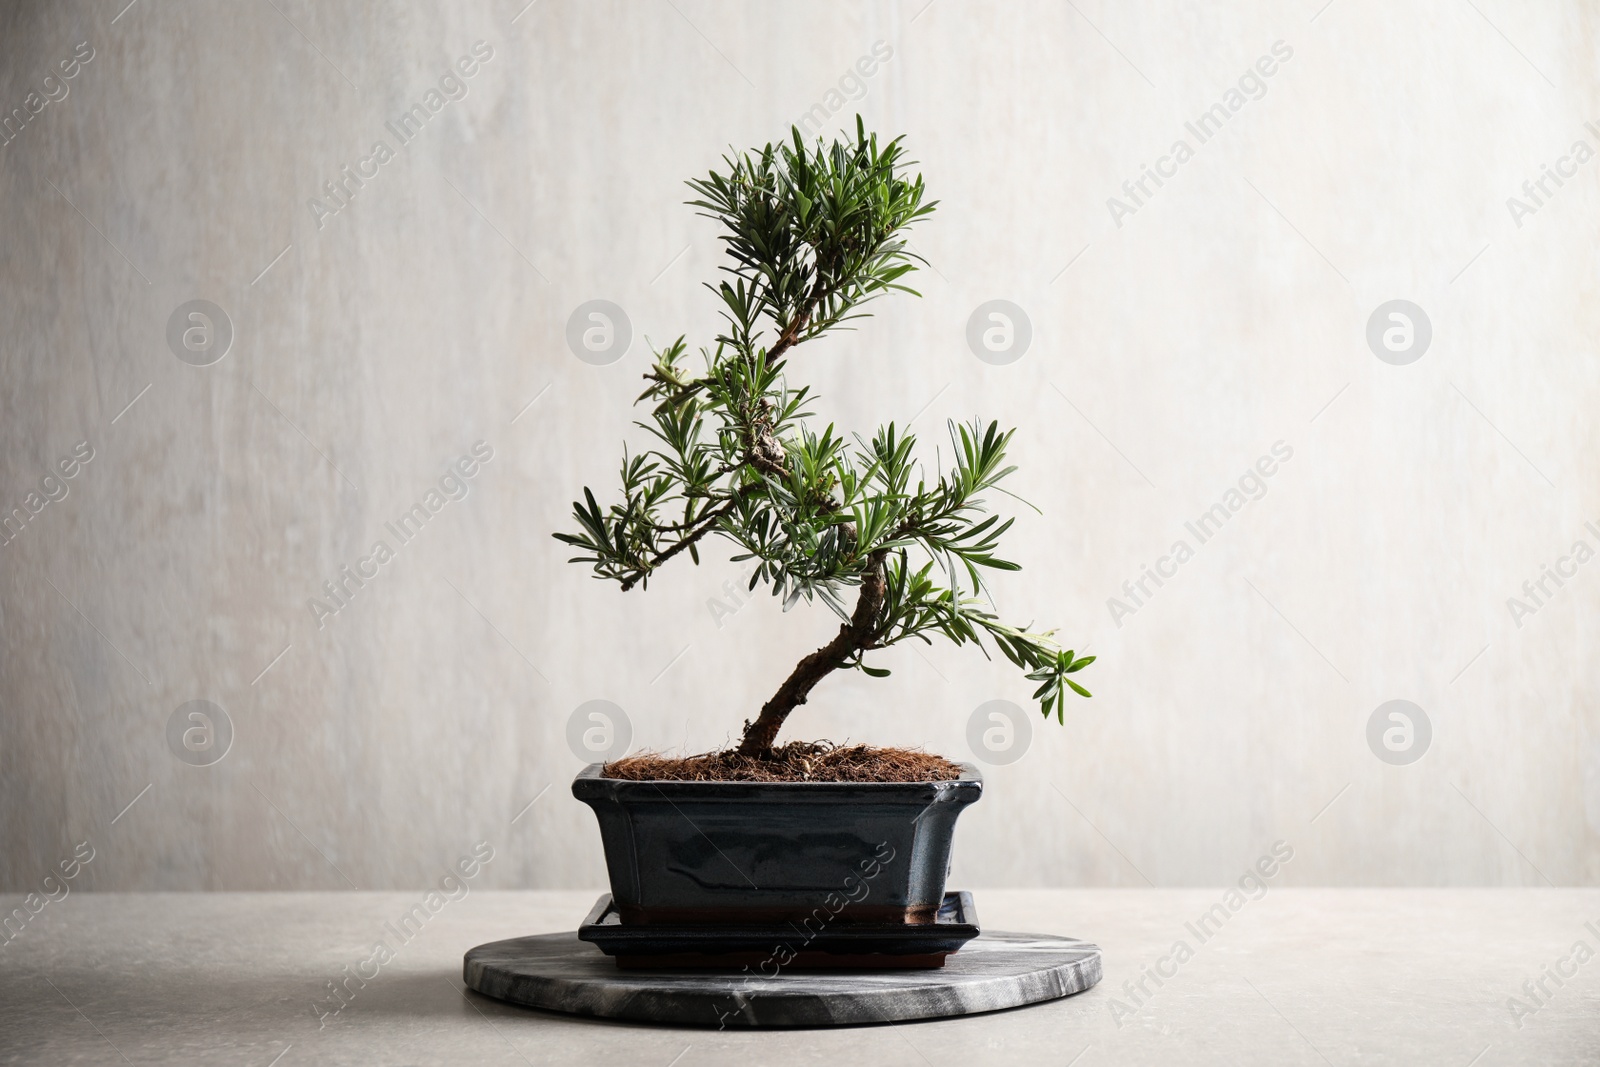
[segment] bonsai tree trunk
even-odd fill
[[[798,706],[805,703],[813,687],[828,674],[844,665],[852,656],[869,647],[874,636],[886,593],[885,552],[879,551],[868,557],[869,569],[862,579],[859,596],[849,623],[841,624],[838,634],[827,644],[803,658],[778,690],[764,705],[757,719],[747,723],[738,751],[742,755],[765,758],[771,754],[774,742],[788,715]]]

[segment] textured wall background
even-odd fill
[[[1020,760],[988,769],[989,796],[963,819],[954,876],[961,885],[1195,885],[1233,879],[1277,838],[1293,843],[1286,884],[1589,884],[1600,882],[1600,731],[1593,654],[1600,563],[1587,562],[1521,619],[1506,604],[1598,524],[1595,182],[1600,132],[1594,7],[1347,0],[1211,5],[620,3],[96,3],[7,3],[0,15],[0,106],[13,120],[0,153],[0,508],[23,510],[0,554],[0,890],[28,890],[86,839],[96,852],[78,885],[107,890],[417,887],[486,839],[496,848],[488,886],[598,886],[604,874],[592,815],[569,796],[568,716],[596,698],[624,708],[636,747],[718,747],[834,624],[826,613],[727,600],[736,565],[672,566],[642,596],[593,583],[550,537],[585,482],[608,491],[651,341],[711,337],[717,243],[682,187],[728,148],[768,141],[813,107],[906,135],[941,209],[915,236],[924,300],[890,300],[856,333],[812,345],[794,365],[822,394],[820,413],[858,430],[893,417],[935,437],[945,419],[984,415],[1019,425],[1017,489],[1044,512],[1022,511],[1009,548],[1026,570],[999,585],[1004,612],[1053,624],[1101,657],[1064,727],[1037,724]],[[968,718],[987,700],[1026,702],[1027,687],[1008,667],[940,649],[887,654],[893,679],[833,678],[793,720],[790,735],[916,744],[968,759]],[[332,618],[316,619],[307,602],[369,549],[480,440],[493,456]],[[625,308],[634,343],[609,366],[580,362],[563,339],[573,309],[596,298]],[[980,362],[964,338],[975,307],[1012,300],[1031,322],[1031,345],[1009,366]],[[1425,310],[1432,344],[1409,366],[1380,361],[1366,343],[1368,317],[1395,298]],[[200,698],[224,708],[234,736],[223,760],[193,767],[167,739],[176,709]],[[1421,760],[1391,766],[1368,745],[1368,719],[1389,699],[1414,701],[1432,726]],[[175,309],[196,298],[218,305],[233,328],[229,351],[177,358],[166,334]],[[1206,544],[1185,529],[1280,440],[1293,455]],[[475,70],[407,144],[387,128],[481,42]],[[1290,52],[1204,143],[1188,128],[1281,41]],[[1183,538],[1195,554],[1137,606],[1121,589]],[[323,190],[347,166],[377,169],[342,209]],[[40,479],[83,441],[94,457],[58,483]],[[1134,196],[1122,186],[1158,164],[1174,175]],[[1194,158],[1159,163],[1181,137]]]

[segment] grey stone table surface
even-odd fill
[[[599,891],[473,892],[412,919],[403,937],[390,931],[425,896],[417,893],[74,894],[46,905],[0,943],[0,1063],[101,1064],[197,1063],[292,1067],[303,1064],[638,1064],[647,1067],[764,1064],[968,1065],[973,1064],[1439,1064],[1457,1066],[1600,1063],[1600,929],[1600,889],[1304,889],[1276,888],[1230,911],[1221,890],[973,890],[985,927],[1084,937],[1104,949],[1104,981],[1081,995],[1009,1011],[936,1021],[822,1030],[726,1031],[598,1021],[516,1008],[463,989],[462,953],[483,941],[574,928]],[[359,971],[372,976],[337,1013],[327,984]],[[396,948],[386,961],[374,960],[379,939]],[[7,894],[0,907],[8,914],[22,898]]]

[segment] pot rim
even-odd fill
[[[977,766],[968,762],[957,762],[963,773],[957,779],[889,782],[809,781],[724,781],[717,780],[695,781],[664,779],[614,779],[602,776],[604,762],[586,764],[573,779],[573,790],[625,789],[630,791],[653,787],[658,792],[686,793],[720,791],[753,792],[757,791],[796,792],[804,793],[855,790],[885,791],[982,789],[983,775]]]

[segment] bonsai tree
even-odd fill
[[[916,437],[889,424],[867,439],[807,425],[809,388],[792,384],[786,374],[799,346],[858,317],[868,302],[893,290],[920,296],[902,282],[921,259],[906,249],[905,230],[934,210],[920,175],[908,179],[900,137],[881,145],[857,117],[855,138],[808,146],[794,127],[791,142],[725,158],[726,169],[688,183],[698,197],[688,203],[721,225],[730,263],[715,286],[727,327],[690,370],[683,336],[657,352],[638,403],[649,405],[650,448],[622,457],[620,501],[603,508],[588,487],[573,509],[579,532],[553,535],[583,552],[573,559],[626,590],[645,585],[658,568],[684,553],[698,564],[702,543],[713,536],[733,543],[735,561],[755,560],[750,589],[765,583],[788,609],[801,599],[823,601],[842,621],[832,640],[800,660],[753,720],[746,720],[738,754],[769,759],[784,721],[831,672],[850,668],[881,678],[891,672],[869,664],[868,654],[914,638],[984,646],[986,637],[1033,682],[1042,713],[1063,722],[1066,690],[1091,696],[1072,676],[1094,660],[1059,647],[1050,633],[1009,625],[987,608],[986,572],[1020,569],[995,553],[1012,520],[986,514],[983,498],[1017,468],[1005,464],[1012,431],[978,423],[949,425],[953,465],[930,481],[915,460]]]

